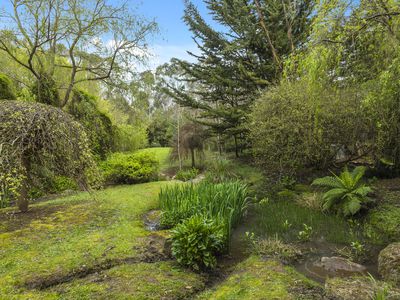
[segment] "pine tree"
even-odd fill
[[[181,76],[177,79],[182,81],[186,87],[181,89],[168,85],[167,92],[176,100],[178,104],[198,110],[197,122],[208,126],[215,135],[234,138],[237,156],[239,148],[238,141],[246,136],[246,129],[245,125],[250,107],[259,92],[278,80],[281,74],[283,59],[301,46],[307,36],[314,2],[310,0],[305,1],[285,0],[260,1],[238,0],[205,0],[206,5],[213,18],[218,24],[219,30],[215,29],[205,21],[193,3],[187,0],[185,6],[184,20],[193,34],[193,38],[200,50],[200,54],[189,53],[198,60],[194,63],[176,59],[172,61],[181,71]]]

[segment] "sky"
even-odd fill
[[[173,57],[190,60],[194,59],[186,52],[190,51],[195,53],[198,52],[195,44],[192,39],[191,34],[186,25],[182,19],[184,11],[184,7],[183,0],[144,0],[140,1],[134,0],[128,0],[139,5],[137,12],[148,19],[153,19],[158,23],[160,31],[159,34],[149,40],[149,44],[153,55],[150,59],[149,65],[153,67],[169,61]],[[206,20],[210,20],[210,18],[207,14],[207,11],[202,0],[192,0]]]

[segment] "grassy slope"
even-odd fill
[[[1,224],[0,229],[0,299],[58,299],[59,292],[56,288],[40,291],[27,289],[27,285],[36,283],[63,276],[98,265],[110,260],[117,259],[135,258],[140,254],[138,250],[145,237],[150,234],[143,228],[142,215],[147,211],[157,207],[157,194],[160,187],[169,183],[165,182],[155,182],[140,185],[115,187],[96,192],[95,199],[86,193],[82,193],[72,196],[38,204],[33,206],[28,214],[9,214],[9,209],[0,211]],[[157,281],[165,282],[172,294],[177,287],[185,289],[182,285],[186,282],[183,272],[176,272],[168,275],[173,282],[176,273],[178,279],[176,284],[171,284],[167,279],[163,279],[160,268],[172,268],[167,266],[171,262],[166,262],[150,266],[157,274]],[[71,296],[67,293],[62,297],[72,299],[79,296],[79,299],[92,298],[90,289],[102,289],[100,284],[92,283],[79,289],[71,289]],[[165,289],[161,286],[154,284],[154,288],[149,289],[154,297],[164,295]],[[122,280],[126,278],[122,269],[115,271]],[[146,265],[142,265],[138,272],[146,272]],[[193,274],[188,273],[188,282],[193,281]],[[132,268],[127,267],[127,274],[132,273]],[[196,282],[202,282],[197,277]],[[139,291],[144,295],[145,291]]]

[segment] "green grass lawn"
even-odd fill
[[[0,210],[0,299],[95,299],[100,297],[108,285],[103,282],[90,282],[83,284],[71,282],[41,290],[31,289],[43,284],[87,270],[99,268],[112,262],[135,260],[143,253],[141,249],[150,233],[143,226],[142,216],[147,211],[158,207],[157,195],[160,188],[169,182],[154,182],[138,185],[114,187],[99,191],[92,195],[81,193],[71,196],[33,205],[27,214],[12,214],[12,208]],[[136,278],[136,285],[140,274],[154,273],[154,280],[149,283],[154,288],[142,286],[138,289],[130,288],[126,295],[133,295],[130,299],[157,299],[173,293],[192,292],[185,286],[203,282],[191,272],[182,272],[172,261],[154,264],[142,264],[137,269],[134,264],[123,267],[119,264],[107,271],[106,278],[130,287],[128,278]],[[124,287],[114,287],[114,295],[122,295]],[[164,274],[163,269],[167,269],[171,271]],[[134,276],[136,268],[139,272]],[[146,290],[150,293],[148,298]]]

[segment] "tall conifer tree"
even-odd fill
[[[283,59],[301,46],[307,37],[314,1],[280,0],[205,0],[206,6],[218,28],[214,28],[205,21],[194,4],[187,0],[185,6],[184,20],[193,34],[193,38],[200,50],[200,54],[188,53],[196,58],[196,62],[192,63],[182,60],[176,59],[172,62],[182,71],[179,79],[191,88],[179,89],[173,86],[168,86],[167,91],[180,105],[198,110],[197,121],[209,127],[213,133],[222,136],[234,137],[236,152],[238,156],[238,140],[244,138],[246,134],[245,124],[250,107],[258,92],[278,80],[281,74]]]

